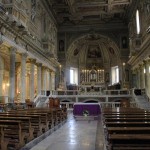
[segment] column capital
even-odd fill
[[[49,68],[49,71],[50,73],[54,71],[53,70]]]
[[[36,63],[37,67],[42,67],[42,63]]]
[[[18,50],[14,47],[10,47],[9,49],[11,53],[16,53],[17,51]]]
[[[30,57],[28,62],[34,64],[36,63],[36,59],[31,58]]]
[[[50,73],[53,75],[55,75],[55,72],[53,71]]]
[[[144,65],[149,64],[150,63],[150,59],[145,59],[147,60],[143,60]]]
[[[138,72],[139,71],[139,67],[138,65],[136,68],[133,69]]]
[[[42,66],[42,69],[45,70],[47,69],[47,66]]]
[[[27,58],[28,54],[26,53],[22,53],[20,54],[23,58]]]
[[[143,64],[145,65],[147,61],[145,60],[143,60]]]
[[[142,69],[143,65],[144,66],[143,62],[142,64],[139,64],[139,69]]]
[[[130,70],[132,71],[132,75],[133,74],[137,73],[137,68],[135,69]]]

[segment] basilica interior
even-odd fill
[[[50,100],[55,99],[59,100],[59,106],[61,110],[65,108],[69,111],[68,118],[72,118],[71,114],[74,113],[74,106],[79,103],[100,105],[101,111],[110,112],[107,108],[114,109],[120,109],[123,107],[130,107],[136,109],[141,109],[146,111],[150,110],[150,18],[150,0],[58,0],[0,0],[0,110],[3,112],[29,108],[47,108],[51,106]],[[80,143],[83,147],[75,147],[75,149],[85,150],[126,150],[119,148],[120,149],[111,148],[103,141],[101,147],[97,144],[92,147]],[[102,128],[103,124],[98,119],[98,123],[94,121],[86,127],[93,131],[94,137],[100,131],[93,127],[93,123],[96,127],[97,123]],[[67,128],[70,124],[74,124],[77,128],[79,133],[80,129],[79,123],[70,120],[72,121],[62,128]],[[89,116],[90,112],[83,110],[82,115]],[[2,146],[1,147],[2,150],[9,150],[10,140],[7,148]],[[64,120],[58,122],[63,125],[66,118],[64,114]],[[50,150],[57,150],[62,148],[57,146]],[[73,147],[67,148],[63,149],[74,150]],[[41,146],[33,148],[33,150],[36,150]],[[44,149],[42,146],[42,150],[49,150],[50,148]],[[38,130],[36,137],[40,134]],[[91,134],[86,132],[85,136]],[[61,127],[58,123],[57,128]],[[34,147],[29,144],[28,147]],[[19,147],[23,147],[22,143]],[[85,122],[81,119],[84,125]],[[19,148],[16,145],[15,149]]]

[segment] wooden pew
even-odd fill
[[[150,126],[150,122],[117,122],[113,121],[115,122],[105,122],[107,128],[108,127],[135,127],[133,126],[140,127],[146,127]]]
[[[13,146],[16,150],[20,148],[25,145],[25,138],[27,135],[27,133],[22,130],[22,122],[18,120],[0,120],[0,125],[3,126],[3,125],[6,126],[6,125],[8,126],[4,128],[3,132],[4,136],[4,138],[10,139],[8,141],[8,146]]]
[[[122,133],[122,134],[126,133],[130,133],[133,134],[131,133],[138,134],[136,133],[141,134],[150,134],[150,127],[108,127],[107,130],[109,134],[116,134],[120,133],[118,134]]]
[[[33,109],[28,109],[20,110],[22,109],[9,111],[6,113],[4,112],[0,113],[0,120],[2,119],[4,120],[0,121],[0,125],[12,125],[12,122],[19,125],[14,126],[14,123],[13,125],[13,129],[12,133],[11,130],[5,130],[4,136],[5,134],[5,139],[8,138],[10,138],[10,140],[8,140],[8,145],[6,142],[6,145],[10,146],[8,147],[13,146],[16,150],[24,146],[25,142],[27,142],[31,141],[33,138],[38,136],[42,134],[43,132],[42,132],[44,129],[44,132],[50,129],[52,127],[52,123],[55,125],[62,122],[63,121],[67,118],[67,113],[65,112],[61,109],[60,108],[56,109],[51,109],[31,108]],[[15,140],[14,144],[13,141],[13,140]],[[19,128],[19,131],[15,131],[18,130]]]
[[[7,150],[8,142],[9,144],[9,139],[4,136],[4,131],[6,127],[7,129],[8,125],[0,125],[0,149],[3,150]]]
[[[35,137],[40,136],[43,132],[42,133],[43,124],[41,123],[41,119],[39,115],[30,114],[32,115],[28,114],[21,113],[14,111],[13,112],[9,113],[11,112],[4,113],[0,113],[0,116],[5,116],[14,117],[18,118],[16,117],[22,117],[22,118],[26,117],[30,117],[31,125],[31,126],[33,129],[34,138]],[[32,139],[32,136],[31,137]]]
[[[41,119],[41,123],[43,124],[42,127],[43,132],[45,132],[49,130],[50,128],[49,129],[50,123],[50,119],[51,119],[53,118],[49,115],[51,114],[45,111],[41,111],[43,110],[39,111],[35,110],[37,109],[28,109],[26,110],[21,110],[18,112],[28,115],[39,115]]]
[[[144,114],[142,113],[137,115],[135,114],[130,115],[126,114],[119,114],[115,115],[115,114],[110,115],[112,114],[108,115],[104,115],[104,118],[119,118],[117,117],[122,118],[140,118],[138,117],[145,118],[150,118],[150,114],[146,115],[148,114]]]
[[[135,118],[128,118],[126,117],[122,118],[116,117],[118,118],[105,118],[105,121],[108,122],[150,122],[150,118],[143,118],[139,117]]]
[[[38,111],[43,112],[45,112],[49,114],[50,117],[51,115],[50,120],[52,117],[54,124],[55,125],[56,125],[63,121],[67,119],[67,111],[66,113],[63,109],[59,108],[50,108],[52,109],[46,108],[48,109],[45,108],[44,110],[40,108],[35,108],[29,111],[40,112]]]
[[[110,142],[111,140],[112,148],[114,150],[134,150],[132,149],[137,150],[146,150],[150,149],[150,142],[149,144],[150,138],[150,134],[110,134],[109,137]]]
[[[107,108],[103,109],[103,112],[104,114],[107,113],[122,112],[127,112],[125,113],[132,112],[134,113],[139,112],[150,112],[140,108],[134,108],[128,107],[126,108]]]
[[[106,137],[108,140],[110,147],[111,150],[150,150],[150,112],[137,108],[134,109],[130,108],[123,108],[123,109],[118,111],[115,109],[108,109],[103,112],[103,118],[105,129]]]
[[[25,138],[26,138],[27,141],[29,141],[33,139],[33,132],[34,130],[31,126],[31,121],[30,117],[19,117],[13,116],[3,115],[5,116],[0,115],[0,120],[18,120],[22,122],[22,131],[26,133],[27,133]]]
[[[46,113],[48,114],[48,118],[47,118],[49,122],[49,128],[50,126],[52,127],[58,124],[67,119],[67,112],[64,112],[64,110],[59,108],[51,108],[53,109],[45,108],[46,109],[40,108],[31,108],[33,109],[23,110],[21,111],[25,111],[29,113],[29,112],[31,113],[35,112],[33,113],[40,113],[38,112],[42,113]]]

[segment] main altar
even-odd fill
[[[93,67],[92,68],[91,70],[87,69],[85,69],[81,70],[80,77],[80,83],[81,85],[85,85],[98,84],[96,85],[104,84],[105,79],[104,74],[104,69],[97,69]]]
[[[97,68],[94,66],[92,66],[92,69],[85,69],[81,70],[80,77],[80,85],[77,87],[79,87],[79,91],[82,93],[86,92],[86,93],[88,92],[92,93],[90,92],[95,93],[99,92],[101,93],[103,88],[105,87],[105,76],[104,69]]]

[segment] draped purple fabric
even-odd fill
[[[83,111],[87,110],[89,112],[89,116],[98,116],[101,112],[100,105],[99,104],[87,103],[88,104],[84,103],[76,103],[78,104],[74,104],[73,113],[74,116],[83,116]]]

